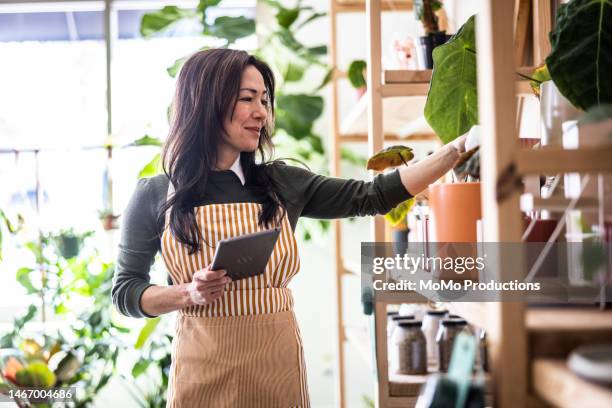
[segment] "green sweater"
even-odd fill
[[[370,182],[321,176],[302,168],[274,162],[269,168],[270,177],[278,187],[278,193],[286,204],[287,214],[293,231],[300,216],[323,219],[330,219],[383,214],[411,196],[402,185],[398,171],[378,175]],[[113,303],[120,313],[134,317],[149,317],[141,308],[140,301],[143,291],[151,285],[149,272],[160,246],[161,229],[157,225],[158,208],[166,201],[169,183],[167,176],[159,175],[154,177],[140,180],[121,220],[121,235],[112,290]],[[193,207],[210,204],[260,201],[248,185],[243,186],[236,174],[229,170],[211,172],[208,182]]]

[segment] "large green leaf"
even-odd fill
[[[286,130],[288,134],[297,139],[300,139],[310,135],[313,123],[322,114],[323,108],[323,100],[321,97],[302,94],[292,94],[290,95],[278,95],[277,100],[277,108],[276,127],[282,129]]]
[[[472,16],[446,44],[436,47],[433,52],[434,69],[425,107],[425,118],[444,143],[448,143],[468,131],[473,125],[478,124],[478,110],[476,64],[475,21],[475,16]]]
[[[230,44],[240,38],[241,38],[251,35],[255,33],[255,20],[247,18],[243,16],[234,17],[226,16],[220,16],[215,19],[214,24],[207,27],[205,34],[211,35],[220,38],[226,39]]]
[[[161,10],[149,13],[143,15],[141,22],[140,32],[143,37],[150,36],[167,28],[174,23],[184,18],[193,17],[194,15],[193,11],[181,9],[175,6],[164,6]]]
[[[550,38],[552,50],[546,61],[552,79],[562,94],[576,107],[585,110],[592,106],[612,102],[612,31],[610,27],[612,23],[612,0],[574,0],[560,6],[557,15],[556,26],[550,34]]]

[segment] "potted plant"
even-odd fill
[[[436,14],[443,11],[443,3],[439,0],[414,0],[415,17],[420,20],[423,26],[425,35],[418,38],[419,42],[423,64],[423,68],[429,69],[433,69],[433,59],[432,54],[434,48],[447,42],[451,36],[446,34],[446,31],[440,28],[439,16]]]
[[[66,259],[70,259],[76,257],[79,253],[85,239],[93,234],[92,231],[81,234],[76,233],[72,227],[68,229],[64,229],[54,236],[53,239],[60,255]]]

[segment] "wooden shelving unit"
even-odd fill
[[[525,59],[526,36],[523,32],[530,14],[524,11],[529,7],[534,24],[532,55],[533,65],[538,65],[550,51],[547,37],[551,24],[551,0],[504,2],[489,0],[480,3],[478,36],[478,82],[497,86],[479,86],[480,116],[484,134],[489,135],[482,143],[481,151],[482,163],[481,175],[484,236],[487,242],[518,242],[521,236],[519,200],[520,190],[499,201],[496,194],[498,180],[503,176],[566,172],[611,172],[612,149],[581,149],[570,151],[558,149],[521,150],[517,141],[516,126],[520,121],[521,97],[531,92],[526,81],[516,81],[514,57],[522,63]],[[492,369],[494,406],[504,408],[544,406],[550,404],[561,406],[611,406],[612,390],[588,383],[571,373],[566,367],[564,361],[570,351],[586,341],[609,340],[612,336],[612,314],[593,310],[569,309],[532,309],[519,302],[509,303],[449,303],[451,313],[462,315],[472,324],[486,329],[489,346],[489,359]],[[373,0],[366,3],[369,51],[368,66],[368,145],[370,154],[382,149],[385,133],[385,104],[388,98],[417,98],[426,92],[431,71],[381,71],[381,14],[384,2]],[[387,360],[386,319],[387,305],[391,303],[414,302],[425,299],[428,294],[410,293],[375,294],[374,316],[377,380],[377,407],[414,406],[416,392],[425,379],[412,376],[400,378],[389,373]],[[516,273],[508,266],[518,264],[521,259],[497,259],[497,266],[504,280]],[[372,241],[383,242],[385,236],[383,220],[378,216],[372,223]],[[516,54],[505,52],[514,47]]]
[[[548,33],[551,29],[553,0],[520,0],[510,1],[484,0],[479,2],[478,53],[478,83],[496,85],[479,87],[479,102],[482,133],[488,135],[481,145],[481,175],[484,240],[488,242],[519,242],[522,232],[518,190],[499,200],[496,193],[498,180],[509,175],[517,178],[530,174],[576,172],[612,172],[612,148],[565,150],[554,148],[522,150],[517,141],[517,129],[524,107],[524,96],[531,93],[528,82],[516,79],[516,71],[527,73],[531,68],[516,68],[515,60],[521,65],[539,65],[549,53]],[[612,312],[573,308],[554,309],[532,308],[521,302],[503,303],[448,303],[449,312],[465,317],[471,324],[487,329],[489,360],[492,371],[488,386],[494,398],[490,405],[503,408],[555,406],[566,407],[585,406],[612,406],[612,389],[581,380],[567,369],[565,360],[572,349],[586,342],[610,340],[612,336]],[[410,10],[410,2],[394,2],[371,0],[363,2],[331,0],[331,36],[330,52],[332,65],[337,66],[336,34],[338,13],[365,11],[368,36],[368,52],[367,93],[341,125],[338,115],[338,81],[347,76],[337,71],[332,82],[331,130],[332,174],[339,175],[340,144],[347,141],[367,141],[369,154],[382,150],[385,141],[401,139],[410,133],[413,140],[433,138],[430,128],[423,126],[422,111],[432,71],[381,70],[381,11]],[[343,324],[342,299],[342,276],[359,274],[359,265],[345,264],[341,254],[341,224],[335,221],[336,277],[338,300],[339,407],[344,407],[344,341],[349,340],[360,354],[375,348],[376,407],[414,407],[418,391],[425,380],[426,376],[399,376],[390,373],[387,361],[387,304],[427,302],[427,293],[375,293],[373,345],[362,329],[345,328]],[[370,241],[384,242],[386,235],[383,217],[375,217],[372,222]],[[497,259],[497,267],[503,280],[517,273],[508,266],[519,264],[521,259]],[[531,208],[555,204],[550,200],[531,197]],[[581,199],[578,208],[592,208],[596,203]],[[392,111],[409,112],[408,103],[413,109],[403,117],[393,116]],[[564,200],[557,200],[558,208],[568,203]]]
[[[329,46],[330,64],[335,71],[331,81],[330,120],[330,175],[341,176],[340,165],[340,151],[343,143],[368,142],[370,132],[368,120],[368,114],[370,103],[369,92],[360,99],[345,118],[341,121],[339,111],[339,93],[338,84],[340,80],[347,80],[347,75],[338,66],[337,43],[338,15],[345,13],[364,13],[370,0],[330,0],[330,42]],[[422,116],[431,71],[422,71],[414,74],[418,81],[397,85],[405,90],[400,93],[401,98],[386,99],[384,108],[387,127],[382,138],[388,142],[438,141],[438,139]],[[336,352],[338,356],[336,363],[336,406],[342,408],[346,407],[345,392],[345,355],[344,346],[347,341],[360,353],[368,352],[371,356],[371,340],[364,336],[362,330],[345,326],[342,306],[344,303],[342,289],[344,276],[359,277],[361,265],[357,262],[345,261],[342,256],[342,231],[340,221],[333,221],[333,227],[335,262],[335,284],[337,303],[336,315],[337,337]],[[381,11],[412,11],[412,0],[384,0]],[[408,73],[390,71],[389,75],[404,78]],[[390,97],[395,92],[395,88],[389,88]]]

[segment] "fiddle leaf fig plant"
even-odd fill
[[[478,105],[476,63],[475,16],[471,16],[468,20],[448,42],[435,48],[433,52],[434,68],[424,111],[425,119],[445,144],[468,131],[474,125],[478,124]]]
[[[552,79],[559,90],[575,107],[585,110],[593,106],[612,102],[612,36],[612,32],[609,28],[612,23],[612,3],[608,0],[574,0],[566,4],[562,4],[558,10],[555,28],[550,32],[551,53],[545,60]]]

